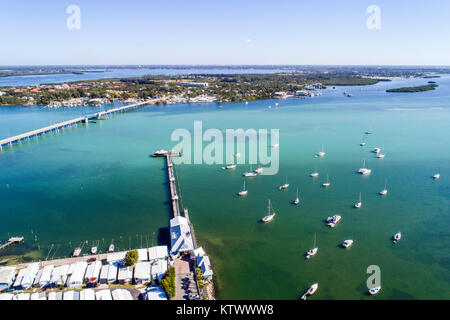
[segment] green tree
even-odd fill
[[[134,249],[127,252],[125,257],[124,262],[127,266],[133,266],[138,260],[138,251],[135,249]]]

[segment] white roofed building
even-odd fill
[[[100,273],[102,266],[102,265],[101,261],[98,261],[98,260],[91,263],[87,266],[87,269],[85,274],[85,278],[86,282],[90,284],[94,284],[100,281]]]
[[[80,295],[79,291],[71,290],[67,291],[66,290],[63,294],[63,300],[80,300]]]
[[[153,287],[149,287],[146,291],[146,296],[147,300],[167,300],[167,297],[165,291],[159,286],[151,286]]]
[[[107,282],[110,283],[117,281],[118,268],[118,264],[117,263],[113,263],[109,265],[107,278]]]
[[[137,249],[138,255],[138,260],[139,262],[143,261],[147,261],[149,260],[148,257],[148,249]]]
[[[168,264],[166,260],[162,260],[160,259],[153,262],[151,268],[151,274],[153,279],[156,279],[161,280],[168,268]]]
[[[147,261],[145,262],[140,262],[136,263],[134,270],[134,281],[137,285],[138,284],[149,282],[151,281],[151,263]]]
[[[0,270],[0,291],[4,289],[8,288],[13,284],[15,275],[16,275],[16,267],[1,267]]]
[[[50,285],[55,286],[64,286],[67,280],[67,273],[69,269],[69,265],[62,265],[64,266],[55,267],[52,272],[50,283]]]
[[[109,289],[105,289],[106,290],[95,291],[96,300],[112,300],[112,298],[111,293]]]
[[[47,265],[42,269],[42,273],[40,278],[39,281],[39,286],[42,288],[46,287],[50,285],[51,275],[54,269],[54,266],[52,265]]]
[[[194,248],[191,230],[187,218],[180,216],[178,216],[170,220],[170,231],[171,249],[171,253],[175,255],[186,252],[193,252]]]
[[[197,259],[197,265],[201,270],[205,279],[211,280],[213,275],[213,272],[211,264],[209,257],[205,255],[198,258]]]
[[[35,278],[39,270],[39,263],[31,263],[31,264],[27,266],[27,268],[20,270],[20,271],[13,286],[18,289],[30,289],[32,286]]]
[[[169,254],[168,251],[168,247],[166,246],[156,246],[148,249],[149,261],[153,262],[154,260],[161,259],[167,259]]]
[[[117,289],[112,291],[112,296],[113,300],[133,300],[133,298],[131,294],[128,290],[124,289]]]
[[[72,273],[67,282],[67,286],[71,288],[77,287],[81,287],[83,284],[84,277],[87,267],[87,262],[85,261],[81,261],[77,263],[76,263],[72,270]]]
[[[118,275],[117,279],[120,284],[129,284],[132,280],[133,272],[132,267],[128,266],[122,266],[118,268]]]
[[[80,291],[79,301],[80,300],[95,300],[95,291],[92,289],[84,289]]]

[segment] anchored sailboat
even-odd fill
[[[261,220],[263,223],[267,223],[272,221],[276,215],[274,211],[273,213],[273,207],[272,209],[270,198],[268,201],[268,215],[262,218]]]
[[[298,187],[297,190],[297,194],[296,198],[293,202],[294,205],[298,205],[300,201],[298,193]]]
[[[327,181],[321,185],[324,187],[328,187],[332,184],[330,184],[328,173],[327,176]]]
[[[248,190],[246,190],[245,183],[245,179],[243,185],[243,190],[242,190],[237,194],[240,196],[246,196],[248,194]]]
[[[306,255],[306,259],[311,259],[309,258],[317,254],[318,250],[318,248],[316,246],[316,232],[314,235],[314,243],[313,248],[307,251]]]
[[[354,206],[354,208],[358,208],[357,209],[361,208],[362,204],[361,197],[361,191],[359,195],[359,200]]]

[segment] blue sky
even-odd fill
[[[0,47],[0,65],[79,64],[306,64],[435,65],[450,65],[450,0],[421,1],[415,0],[311,0],[307,1],[299,0],[144,0],[111,1],[101,0],[53,0],[0,0],[0,27],[2,37]],[[81,30],[70,30],[66,27],[67,7],[72,4],[81,7]],[[374,4],[381,8],[381,30],[370,30],[366,27],[367,7]]]

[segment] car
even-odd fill
[[[200,298],[201,297],[197,294],[191,294],[188,296],[189,300],[199,300]]]
[[[95,262],[97,259],[94,257],[89,259],[86,261],[89,263]]]

